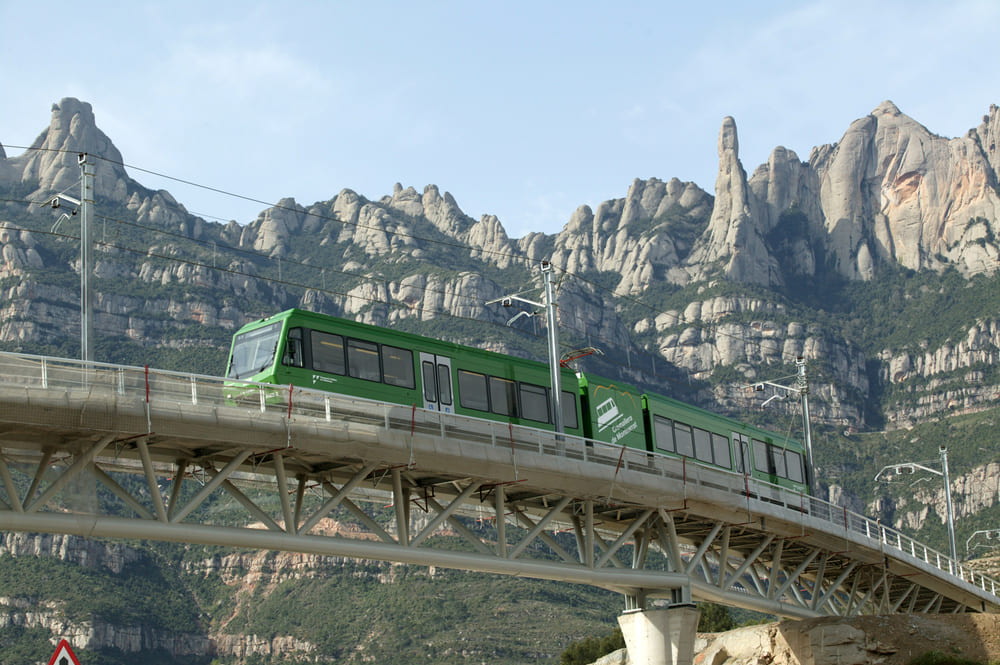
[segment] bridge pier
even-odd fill
[[[694,645],[700,612],[693,603],[681,603],[665,608],[628,610],[617,618],[622,630],[631,665],[692,665],[694,657]]]

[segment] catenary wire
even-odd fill
[[[263,200],[195,182],[99,155],[88,153],[103,161],[180,183],[267,206],[342,224],[395,236],[503,257],[520,262],[530,263],[533,261],[522,254],[497,250],[489,250],[479,247],[472,247],[467,244],[419,236],[399,231],[369,226],[321,214],[304,208],[300,209],[267,202]],[[656,308],[631,295],[619,293],[580,275],[553,264],[557,268],[563,273],[590,285],[594,289],[605,291],[615,297],[624,299],[657,314],[663,313]],[[745,334],[736,335],[719,330],[717,325],[707,325],[699,321],[688,322],[688,326],[705,331],[714,336],[726,336],[738,340],[746,346],[761,345],[747,338]],[[80,154],[80,151],[35,147],[19,146],[8,144],[8,147],[29,150]],[[637,353],[648,356],[655,365],[656,356],[637,345]],[[352,275],[363,279],[374,280],[374,277]],[[673,378],[660,376],[660,378],[673,382]],[[189,237],[176,234],[190,241],[196,241]],[[120,223],[129,223],[122,220],[114,220]],[[610,340],[598,339],[609,344]],[[575,331],[589,337],[589,334]],[[782,352],[782,359],[786,355]]]

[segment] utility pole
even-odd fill
[[[552,391],[553,395],[553,418],[554,428],[557,433],[563,433],[562,410],[561,369],[559,347],[559,336],[556,309],[557,305],[555,292],[552,280],[552,264],[548,261],[542,261],[541,270],[545,287],[545,300],[548,340],[548,348]]]
[[[950,485],[949,467],[947,456],[947,448],[940,445],[939,450],[941,456],[943,473],[943,478],[945,487],[946,505],[950,546],[952,558],[957,562],[957,555],[956,540],[954,528],[954,513]]]
[[[557,315],[557,299],[552,279],[553,267],[549,260],[542,260],[541,266],[544,288],[544,303],[537,302],[523,298],[518,294],[507,295],[484,304],[488,305],[498,303],[505,307],[511,307],[514,301],[522,302],[537,308],[535,312],[520,312],[507,322],[508,326],[522,316],[534,316],[542,311],[546,313],[547,325],[548,351],[549,360],[554,430],[558,433],[563,433],[561,377],[561,367],[559,349],[559,339]]]
[[[769,381],[758,382],[752,386],[756,392],[762,392],[766,386],[782,391],[782,393],[773,395],[765,400],[761,406],[765,406],[774,399],[783,400],[791,394],[798,394],[801,401],[804,427],[806,462],[806,482],[812,490],[815,490],[814,484],[815,478],[808,396],[809,391],[806,364],[804,356],[798,356],[796,360],[797,372],[795,386],[788,386]],[[787,379],[792,377],[783,377]]]
[[[93,166],[87,153],[78,153],[78,163],[81,169],[81,198],[78,200],[63,193],[56,194],[50,201],[51,207],[55,209],[59,208],[61,199],[78,207],[71,214],[80,214],[80,292],[81,326],[80,332],[81,344],[81,359],[85,364],[94,361],[93,344],[93,298],[91,280],[93,270],[92,245],[90,234],[92,208],[95,202],[94,193],[94,175]],[[55,231],[63,220],[67,220],[71,217],[64,213],[51,229]]]
[[[805,441],[807,465],[809,471],[807,481],[811,487],[814,471],[814,465],[808,397],[809,392],[806,362],[804,356],[798,356],[796,360],[796,364],[798,368],[798,374],[796,382],[796,387],[801,397],[803,421],[804,425]]]
[[[94,203],[93,178],[94,178],[93,165],[90,161],[87,153],[79,153],[78,160],[81,170],[81,198],[80,202],[81,224],[80,240],[81,244],[80,254],[81,260],[81,358],[85,364],[93,361],[93,309],[91,279],[92,267],[92,241],[90,237],[91,209]]]

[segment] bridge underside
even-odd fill
[[[343,556],[541,578],[598,586],[625,594],[629,608],[643,608],[651,598],[679,604],[699,598],[792,618],[866,613],[995,611],[997,601],[989,580],[964,571],[942,575],[939,554],[843,509],[739,476],[645,453],[417,409],[290,390],[282,402],[273,390],[253,404],[232,404],[223,385],[200,377],[143,374],[141,369],[90,370],[57,387],[51,375],[43,382],[10,379],[39,371],[36,361],[17,357],[0,359],[7,378],[0,386],[0,529],[174,541]],[[354,528],[332,530],[333,523],[350,522]]]

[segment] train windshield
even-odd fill
[[[282,323],[279,321],[270,325],[239,334],[234,339],[227,378],[237,379],[250,377],[263,371],[272,366],[280,337]]]

